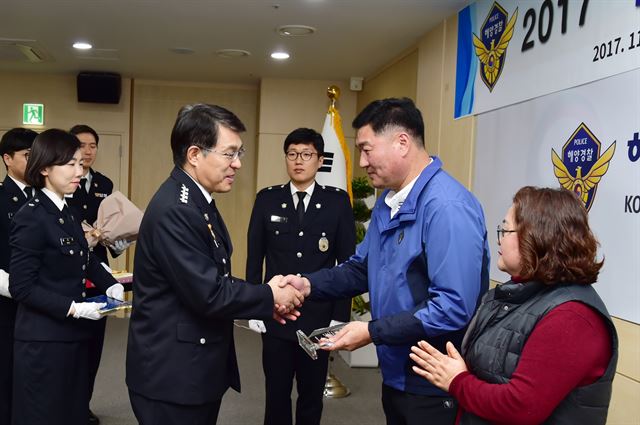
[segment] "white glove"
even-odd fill
[[[82,318],[92,320],[98,320],[102,318],[99,312],[99,310],[105,307],[106,303],[83,302],[79,303],[72,302],[70,309],[74,309],[73,317],[77,319]]]
[[[132,243],[133,242],[130,242],[125,239],[119,239],[112,242],[114,243],[110,245],[110,248],[114,251],[116,255],[120,254],[129,247]]]
[[[120,301],[124,301],[124,288],[122,284],[118,283],[109,287],[105,292],[106,296],[112,298],[116,299]]]
[[[259,320],[252,319],[248,321],[248,324],[249,328],[255,332],[260,333],[266,333],[266,328],[263,321]]]
[[[9,274],[7,273],[2,269],[0,269],[0,296],[3,296],[8,298],[12,298],[8,288],[9,284]]]

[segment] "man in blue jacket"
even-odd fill
[[[376,188],[386,189],[375,204],[365,240],[357,247],[355,255],[339,266],[298,277],[290,275],[283,282],[292,284],[314,299],[329,299],[350,297],[369,291],[373,319],[369,322],[351,322],[331,339],[331,350],[354,350],[373,342],[376,347],[383,379],[382,401],[388,425],[439,424],[454,424],[458,402],[411,371],[410,346],[423,338],[443,352],[447,340],[458,346],[481,297],[488,289],[489,253],[484,215],[480,204],[472,194],[442,169],[440,158],[429,156],[424,147],[424,123],[420,112],[411,100],[391,98],[372,102],[354,119],[353,126],[357,130],[356,145],[360,152],[360,163]]]

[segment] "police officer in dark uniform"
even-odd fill
[[[222,397],[229,386],[238,391],[240,386],[233,336],[233,319],[252,318],[270,319],[275,313],[274,303],[291,309],[300,302],[301,293],[278,287],[279,276],[267,285],[251,285],[232,276],[230,260],[232,244],[223,220],[210,193],[222,193],[230,191],[244,151],[239,133],[246,129],[241,121],[230,111],[215,105],[198,104],[183,107],[179,113],[171,135],[171,144],[175,168],[150,201],[142,221],[136,245],[133,308],[130,324],[126,368],[126,380],[134,413],[140,424],[179,424],[210,425],[216,423]]]
[[[288,134],[284,144],[287,172],[291,181],[286,184],[265,188],[257,194],[248,231],[246,277],[249,282],[269,281],[273,276],[311,272],[346,261],[355,251],[355,224],[348,194],[343,190],[328,186],[321,186],[315,182],[316,175],[323,162],[324,144],[322,136],[312,129],[300,128]],[[269,425],[292,425],[291,393],[294,375],[297,383],[296,425],[320,424],[323,394],[328,369],[328,352],[318,351],[319,360],[313,361],[298,345],[296,331],[300,329],[307,334],[316,329],[328,326],[332,320],[348,321],[350,314],[350,299],[334,302],[307,301],[301,309],[300,320],[281,326],[268,321],[263,338],[263,368],[265,376],[266,403],[264,424]],[[266,271],[263,275],[263,262],[266,258]]]
[[[67,202],[81,222],[85,221],[92,225],[96,221],[99,207],[103,199],[113,192],[113,182],[106,176],[92,169],[98,152],[99,137],[96,131],[88,125],[80,124],[72,127],[69,132],[74,135],[80,140],[83,163],[83,174],[79,186],[71,197],[67,198]],[[99,366],[103,347],[106,324],[106,318],[89,324],[94,327],[90,351],[91,381],[89,399],[91,399],[95,380]],[[102,261],[109,265],[107,249],[103,244],[98,244],[90,250]],[[129,245],[123,241],[117,241],[118,248],[110,248],[111,253],[114,258],[121,254]],[[99,419],[93,412],[89,410],[89,425],[99,425]],[[98,290],[90,287],[86,289],[89,296],[97,296]]]
[[[33,189],[24,182],[24,175],[30,149],[37,134],[34,130],[20,128],[14,128],[5,133],[0,142],[0,155],[3,159],[8,174],[0,185],[0,271],[2,281],[0,288],[0,424],[9,424],[11,420],[13,347],[15,317],[17,305],[11,300],[8,290],[8,277],[11,252],[9,242],[9,232],[12,219],[15,214],[33,195]]]
[[[37,136],[31,149],[26,171],[26,181],[37,189],[34,196],[13,218],[10,239],[12,253],[10,266],[9,291],[18,305],[15,328],[14,357],[13,413],[12,424],[86,425],[88,420],[89,370],[89,342],[91,330],[86,319],[100,319],[99,309],[105,305],[86,301],[85,281],[90,278],[101,291],[112,297],[122,299],[123,287],[102,267],[98,258],[90,252],[80,224],[67,207],[64,195],[75,192],[82,174],[82,162],[79,142],[76,137],[62,130],[50,129]]]

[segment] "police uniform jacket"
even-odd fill
[[[9,237],[10,225],[13,217],[17,212],[27,201],[26,195],[10,177],[6,176],[4,180],[0,185],[0,269],[4,270],[9,273],[9,269],[11,253],[9,242]],[[0,296],[0,328],[9,331],[12,336],[17,305],[14,301],[8,298]]]
[[[72,197],[66,199],[67,203],[74,211],[74,215],[78,218],[80,222],[85,221],[92,226],[97,218],[98,210],[99,206],[103,199],[112,193],[113,189],[113,183],[108,177],[91,169],[90,170],[92,177],[89,192],[87,192],[85,187],[81,185],[77,188]],[[108,264],[107,248],[102,244],[98,244],[94,247],[90,249],[104,262]],[[115,256],[112,250],[112,256]]]
[[[280,274],[284,275],[311,272],[324,268],[329,268],[348,259],[355,251],[355,224],[348,194],[343,190],[329,186],[323,186],[316,184],[301,224],[293,202],[290,184],[269,187],[262,190],[257,194],[248,231],[248,249],[246,275],[248,281],[256,283],[267,282],[275,275]],[[297,321],[289,322],[284,326],[272,320],[266,322],[267,334],[290,340],[297,340],[295,333],[300,328],[307,334],[316,329],[328,326],[331,320],[349,321],[351,299],[337,301],[305,301],[301,309],[301,315]],[[263,259],[267,268],[263,276]]]
[[[45,194],[38,190],[34,196],[13,218],[10,239],[12,253],[10,267],[9,290],[18,305],[15,330],[15,339],[26,341],[77,341],[89,339],[91,335],[88,320],[79,320],[67,316],[72,301],[84,302],[86,297],[85,284],[86,277],[91,279],[102,292],[117,282],[100,264],[99,259],[90,253],[84,234],[79,223],[69,212],[61,211]]]
[[[169,178],[163,183],[150,202],[141,224],[135,255],[133,293],[133,310],[130,322],[127,356],[127,383],[129,390],[151,399],[186,405],[197,405],[219,401],[229,386],[239,391],[240,385],[233,336],[233,319],[250,318],[271,318],[273,310],[273,297],[270,287],[250,285],[231,276],[230,256],[232,248],[228,233],[214,203],[210,205],[194,181],[181,169],[175,167]]]

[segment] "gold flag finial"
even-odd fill
[[[332,85],[327,88],[327,95],[330,99],[331,101],[331,106],[335,106],[335,101],[339,98],[340,94],[340,89],[336,85]]]

